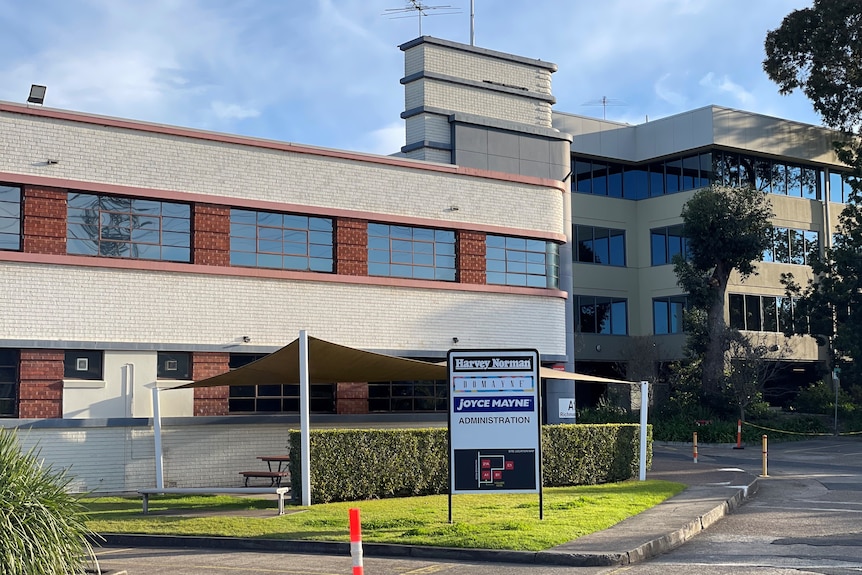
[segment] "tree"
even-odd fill
[[[833,246],[825,250],[824,257],[813,257],[811,264],[814,276],[804,287],[796,283],[792,274],[782,274],[782,280],[789,296],[795,299],[794,311],[795,321],[783,323],[787,326],[786,333],[809,334],[815,337],[820,345],[830,344],[832,367],[839,367],[841,371],[841,382],[847,384],[862,384],[862,367],[852,360],[862,358],[862,209],[856,192],[853,199],[840,214],[838,228],[833,240]]]
[[[862,142],[859,137],[862,124],[862,3],[857,0],[815,0],[813,7],[794,11],[785,17],[780,27],[768,33],[765,42],[766,58],[763,63],[763,68],[771,80],[778,84],[780,94],[788,94],[799,88],[812,103],[814,108],[821,116],[825,125],[841,132],[845,137],[834,143],[840,161],[855,168],[858,174],[862,168]]]
[[[764,386],[779,374],[781,362],[792,354],[792,349],[786,346],[782,347],[775,344],[770,344],[765,334],[755,335],[745,335],[737,330],[731,330],[729,351],[726,357],[726,390],[739,410],[739,418],[744,422],[746,418],[746,409],[753,403],[759,401],[762,397]]]
[[[797,89],[801,89],[828,126],[848,133],[858,129],[862,120],[862,4],[857,0],[815,0],[813,7],[794,11],[785,17],[780,27],[768,33],[765,42],[766,58],[763,63],[763,68],[771,80],[778,84],[780,93],[788,94]]]
[[[736,270],[743,281],[757,270],[754,262],[761,260],[764,252],[771,244],[772,227],[770,219],[773,215],[771,205],[766,194],[751,188],[731,188],[715,185],[696,192],[683,208],[682,214],[689,253],[674,257],[674,268],[680,285],[688,294],[690,307],[705,310],[705,330],[702,350],[690,345],[688,349],[703,353],[702,380],[704,391],[707,395],[720,393],[725,363],[725,356],[730,344],[724,312],[727,286],[732,272]]]
[[[790,295],[797,297],[796,315],[808,321],[794,321],[791,332],[812,333],[821,345],[831,341],[832,358],[841,367],[842,381],[862,382],[862,370],[851,360],[862,358],[862,220],[860,177],[862,173],[862,142],[859,131],[862,126],[862,3],[857,0],[815,0],[812,7],[791,12],[784,19],[780,27],[768,33],[765,42],[766,58],[762,64],[768,76],[778,85],[780,93],[787,94],[799,89],[806,95],[827,126],[840,131],[845,136],[835,144],[839,160],[851,167],[856,179],[850,181],[854,191],[839,218],[839,225],[833,246],[825,251],[823,258],[815,258],[812,267],[816,278],[803,288],[795,283],[790,273],[783,280]]]

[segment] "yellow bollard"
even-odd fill
[[[698,445],[697,432],[693,432],[693,462],[696,463],[698,462]]]
[[[762,473],[761,477],[768,477],[767,466],[767,451],[768,453],[767,444],[767,435],[763,434],[762,437]]]

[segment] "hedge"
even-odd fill
[[[448,492],[448,453],[447,430],[443,428],[428,429],[372,429],[312,430],[309,438],[311,454],[312,502],[318,503],[439,494]],[[639,468],[639,426],[631,424],[606,424],[602,425],[550,425],[542,427],[543,484],[547,487],[615,482],[637,477]],[[301,457],[293,456],[290,464],[292,493],[297,500],[301,498]],[[292,429],[289,433],[290,454],[300,454],[300,432]],[[648,433],[647,465],[651,464],[652,440]]]

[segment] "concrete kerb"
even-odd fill
[[[739,506],[757,491],[757,477],[745,484],[733,486],[699,485],[690,487],[678,495],[637,516],[632,517],[609,529],[555,548],[539,552],[456,548],[363,543],[364,556],[396,557],[500,563],[561,565],[579,567],[625,565],[646,560],[676,548],[709,527]],[[210,548],[252,551],[338,555],[349,556],[349,543],[218,537],[112,534],[102,534],[104,547],[121,547]],[[655,525],[655,518],[663,516],[675,526],[660,534],[645,526]],[[732,495],[715,497],[718,489],[732,490]],[[693,506],[699,506],[698,513],[685,513]],[[709,509],[703,509],[703,502],[707,503]]]

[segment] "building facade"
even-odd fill
[[[788,348],[777,320],[786,301],[778,278],[785,270],[804,280],[809,274],[807,255],[830,244],[847,178],[830,147],[834,134],[821,128],[719,107],[709,107],[635,126],[555,112],[550,80],[555,64],[423,36],[403,45],[406,145],[395,156],[377,156],[10,103],[0,104],[0,425],[30,429],[25,442],[37,443],[60,464],[95,452],[118,466],[110,478],[99,465],[81,471],[81,488],[121,491],[152,484],[148,420],[153,415],[151,389],[204,378],[243,365],[292,341],[301,329],[325,340],[406,357],[441,360],[450,348],[537,348],[545,363],[612,377],[635,376],[635,362],[655,363],[681,357],[684,295],[678,288],[669,259],[685,249],[680,210],[692,193],[713,181],[754,185],[772,193],[777,239],[755,277],[731,281],[729,323]],[[162,415],[168,418],[166,457],[189,461],[188,438],[227,453],[249,444],[283,448],[284,437],[262,440],[253,427],[295,423],[299,388],[274,381],[244,387],[170,391],[162,394]],[[311,409],[318,421],[337,425],[367,422],[445,424],[446,382],[341,382],[312,386]],[[810,337],[794,338],[788,360],[798,380],[816,378],[814,366],[826,356]],[[570,381],[546,384],[546,404],[573,395]],[[247,461],[236,454],[220,473],[225,485]],[[195,484],[176,467],[167,484]]]
[[[773,244],[757,265],[757,273],[742,281],[736,272],[730,279],[726,309],[729,324],[778,351],[771,356],[783,365],[774,383],[777,397],[819,379],[828,353],[809,336],[784,338],[782,320],[793,311],[780,280],[783,273],[792,273],[803,285],[812,276],[808,258],[830,246],[839,215],[850,191],[848,168],[838,162],[832,146],[838,134],[819,127],[716,106],[711,106],[635,126],[555,112],[554,126],[572,135],[572,200],[574,247],[576,350],[579,370],[602,374],[630,364],[645,354],[652,363],[680,358],[685,336],[681,327],[685,296],[677,285],[671,259],[686,250],[680,210],[695,191],[713,182],[731,186],[752,186],[767,193],[775,216]]]

